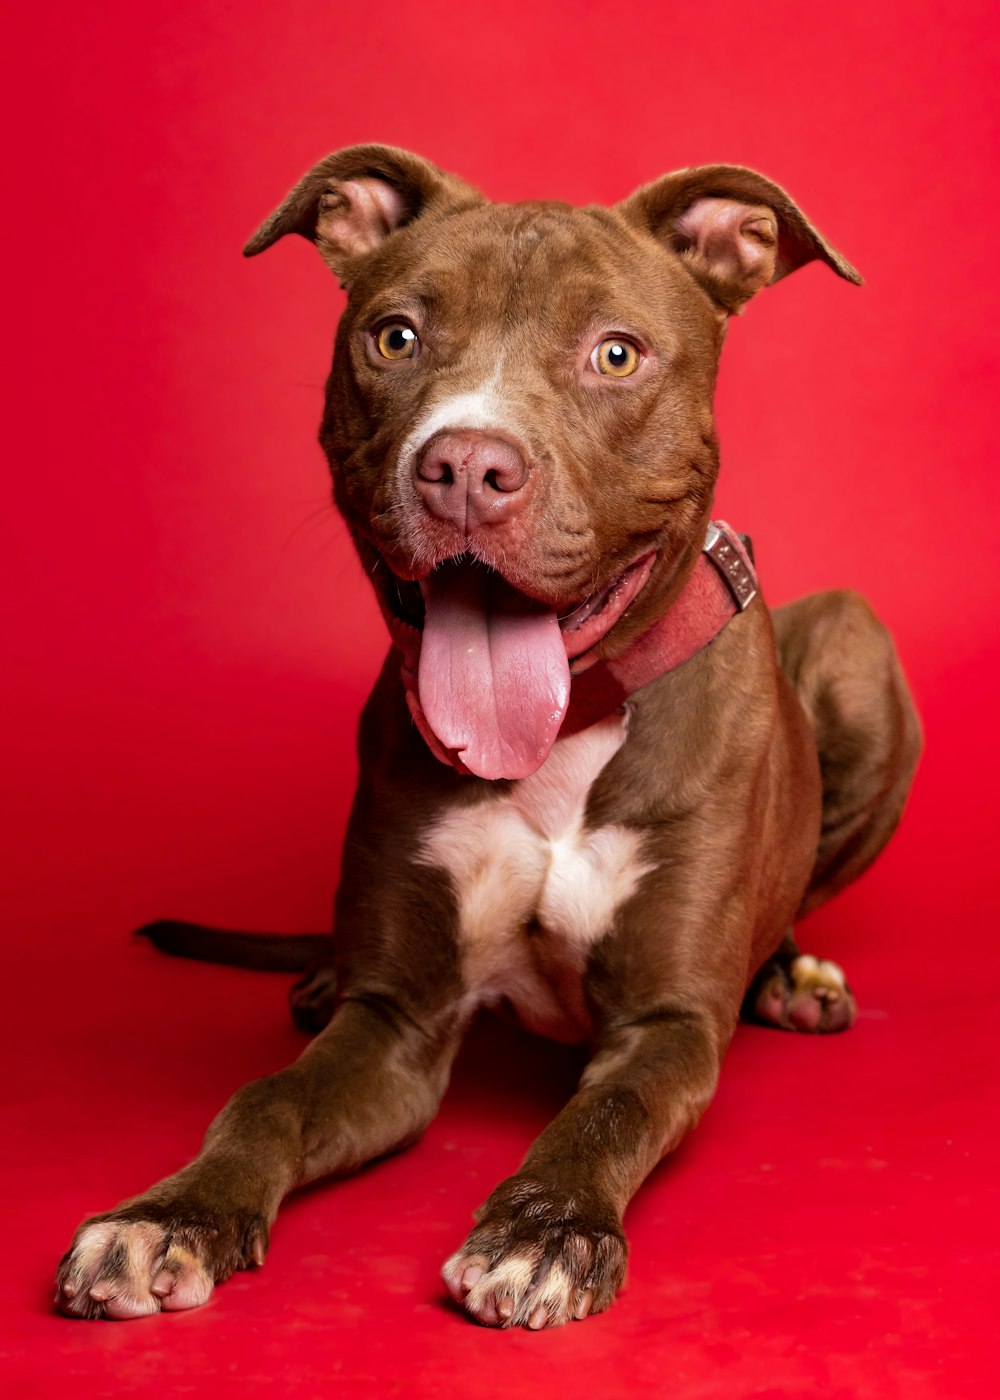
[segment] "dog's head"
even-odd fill
[[[557,732],[569,694],[568,662],[616,655],[647,628],[679,590],[704,538],[718,465],[711,399],[726,320],[763,287],[817,257],[852,282],[860,279],[777,186],[743,167],[709,166],[667,174],[611,209],[536,202],[500,206],[417,156],[384,146],[359,146],[329,156],[306,175],[250,241],[245,253],[257,254],[291,231],[308,237],[347,288],[320,437],[333,471],[335,495],[395,632],[416,628],[420,698],[433,735],[481,777],[519,777],[538,768]]]

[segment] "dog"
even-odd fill
[[[264,1262],[270,1226],[286,1193],[414,1142],[437,1111],[463,1031],[478,1006],[503,1005],[534,1033],[591,1047],[577,1092],[480,1210],[474,1229],[442,1271],[450,1294],[482,1325],[538,1329],[588,1317],[612,1303],[626,1270],[622,1213],[639,1184],[705,1112],[740,1013],[790,1031],[830,1033],[852,1025],[856,1001],[837,964],[799,953],[791,927],[867,868],[899,823],[921,747],[921,728],[889,634],[856,593],[826,592],[768,612],[747,541],[710,515],[719,462],[712,393],[727,322],[758,292],[813,259],[853,284],[861,279],[780,188],[750,169],[717,165],[669,173],[613,207],[490,203],[464,181],[403,150],[368,144],[334,153],[307,173],[244,249],[252,257],[292,232],[308,238],[347,290],[319,434],[332,470],[334,496],[374,585],[393,643],[359,725],[360,780],[348,828],[330,954],[294,991],[296,1018],[318,1032],[295,1064],[239,1091],[213,1121],[197,1160],[143,1194],[83,1223],[58,1270],[57,1305],[70,1316],[121,1319],[199,1306],[232,1271]],[[150,931],[171,949],[252,962],[256,946],[164,925]],[[293,942],[283,955],[292,964],[314,945]]]

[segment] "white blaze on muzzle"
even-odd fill
[[[570,690],[569,665],[556,612],[512,588],[496,573],[466,560],[439,566],[422,584],[425,618],[416,669],[415,696],[421,730],[439,756],[451,755],[464,770],[486,778],[520,778],[537,770],[547,755],[565,716]],[[445,434],[495,432],[516,443],[524,439],[502,391],[503,354],[499,355],[493,374],[478,390],[451,396],[429,409],[405,440],[398,456],[399,488],[407,499],[427,445]],[[411,529],[420,530],[424,508],[416,508],[410,517]]]

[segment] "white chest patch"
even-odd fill
[[[509,793],[476,806],[458,809],[434,823],[424,837],[420,859],[449,872],[458,903],[463,970],[470,1005],[508,1000],[526,1027],[559,1040],[585,1039],[591,1026],[581,988],[588,950],[609,928],[617,908],[630,897],[651,866],[642,859],[642,835],[619,825],[584,830],[587,797],[594,780],[626,740],[628,716],[613,715],[579,734],[557,741],[543,767],[531,776],[513,783]]]

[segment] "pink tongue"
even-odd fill
[[[439,567],[424,585],[425,620],[418,669],[418,691],[422,711],[433,733],[444,747],[455,752],[473,774],[489,779],[526,777],[540,768],[557,735],[569,701],[570,679],[565,647],[555,612],[511,588],[496,574],[472,563]]]

